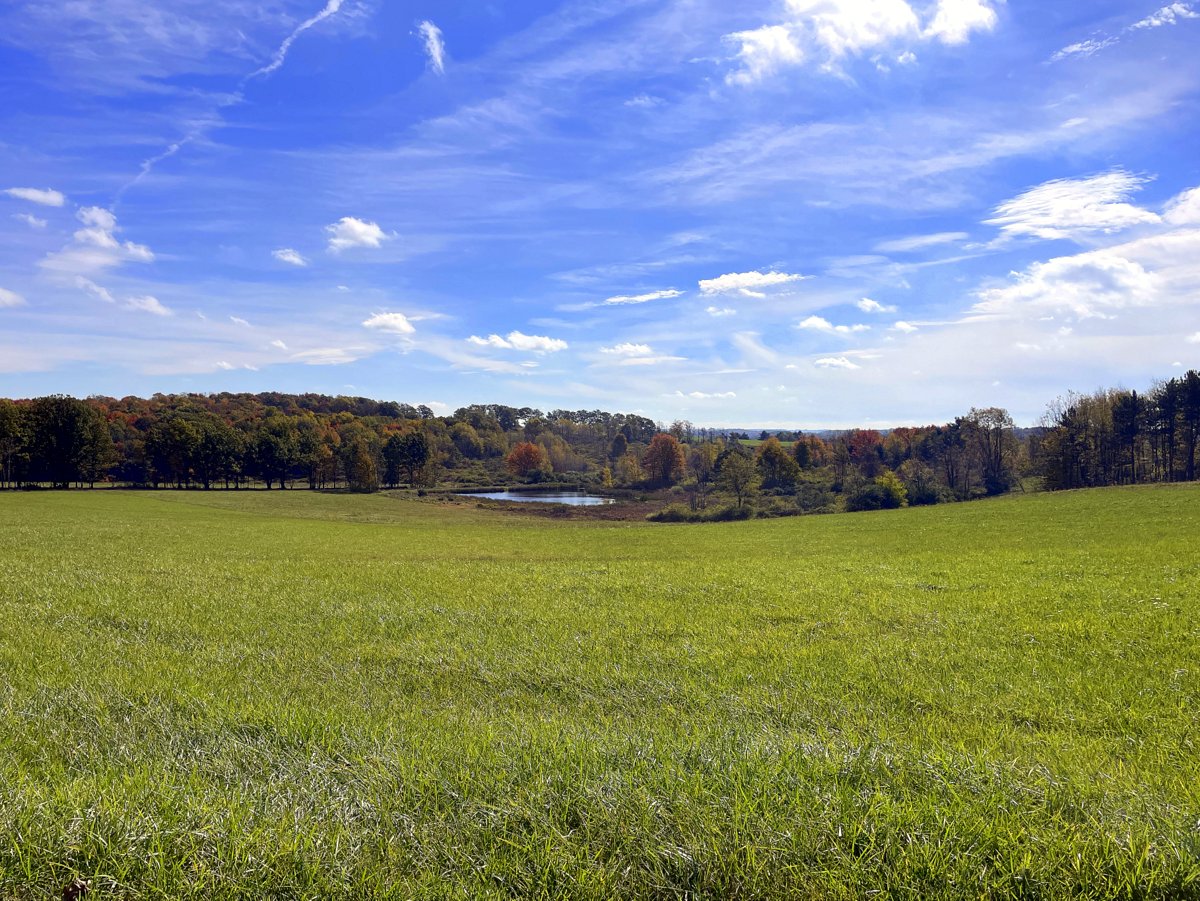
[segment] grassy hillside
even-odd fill
[[[1200,897],[1200,489],[1160,487],[1010,498],[938,508],[702,526],[569,522],[390,499],[300,493],[73,493],[0,496],[0,899],[48,897],[77,874],[93,879],[95,896],[137,897],[748,897]]]

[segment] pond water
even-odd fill
[[[501,492],[475,493],[461,492],[459,496],[505,501],[566,504],[576,506],[592,506],[610,504],[615,501],[611,498],[589,495],[582,492],[563,491],[547,492],[499,491]]]

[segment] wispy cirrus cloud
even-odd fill
[[[1150,180],[1119,169],[1081,179],[1057,179],[1041,184],[998,206],[992,218],[985,220],[985,224],[998,226],[1005,237],[1030,236],[1047,239],[1068,238],[1078,239],[1091,234],[1115,232],[1135,225],[1156,223],[1161,220],[1157,214],[1126,202]]]
[[[897,311],[897,307],[893,305],[884,305],[870,298],[863,297],[854,304],[862,312],[874,314],[893,313]]]
[[[705,392],[697,390],[686,392],[678,390],[667,396],[685,399],[700,400],[735,399],[737,395],[734,391],[718,392]]]
[[[967,232],[955,231],[921,235],[916,235],[904,238],[892,239],[878,243],[873,247],[878,253],[907,253],[965,240],[970,236]]]
[[[89,279],[82,276],[77,276],[74,280],[76,287],[95,298],[107,303],[111,304],[116,302],[114,297],[108,290]]]
[[[444,74],[446,53],[443,32],[431,21],[425,20],[420,22],[417,26],[428,60],[431,69],[439,75]]]
[[[153,295],[131,296],[124,303],[125,308],[134,311],[143,312],[162,317],[168,317],[174,315],[172,310],[165,306]]]
[[[1185,20],[1200,18],[1200,13],[1196,12],[1193,3],[1174,2],[1112,34],[1094,36],[1068,45],[1056,52],[1051,58],[1051,62],[1058,62],[1072,57],[1087,58],[1119,43],[1126,35],[1138,31],[1166,26],[1174,26]]]
[[[27,303],[24,297],[16,292],[4,288],[0,288],[0,308],[12,308],[25,305]]]
[[[663,299],[672,299],[680,296],[685,292],[675,289],[662,290],[633,295],[619,295],[610,297],[602,302],[606,305],[623,305],[640,304]]]
[[[39,218],[26,213],[14,214],[13,218],[24,223],[35,230],[43,230],[47,227],[48,223],[46,219]]]
[[[305,257],[295,250],[291,248],[282,248],[272,251],[272,255],[276,260],[298,267],[305,267],[309,265],[308,261]]]
[[[5,189],[4,193],[12,197],[41,205],[52,207],[62,207],[65,202],[65,197],[61,192],[51,189],[40,189],[28,187],[16,187]]]

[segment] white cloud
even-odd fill
[[[173,311],[166,307],[156,298],[150,295],[129,297],[124,304],[126,309],[147,313],[162,317],[173,316]]]
[[[1167,203],[1163,216],[1164,221],[1172,225],[1200,225],[1200,186],[1183,192]]]
[[[39,263],[43,268],[68,273],[92,273],[115,267],[127,262],[152,262],[155,256],[147,246],[129,241],[121,241],[115,236],[119,229],[115,215],[111,211],[98,207],[84,207],[77,212],[77,219],[85,226],[73,233],[72,242],[58,252],[49,255]]]
[[[812,330],[835,334],[851,334],[869,330],[870,326],[859,324],[850,326],[844,325],[834,325],[829,321],[819,316],[813,315],[798,323],[796,328],[807,330]]]
[[[330,252],[337,253],[349,248],[359,247],[378,248],[390,237],[377,224],[352,217],[342,217],[339,221],[326,227],[329,238],[328,248]]]
[[[713,317],[725,317],[733,315],[736,315],[737,311],[731,308],[725,308],[714,306],[708,306],[705,311],[707,314]]]
[[[787,0],[787,4],[797,24],[808,30],[819,45],[835,58],[882,46],[899,38],[908,37],[915,38],[920,31],[918,18],[910,5],[902,0]]]
[[[970,236],[965,232],[945,232],[933,234],[920,235],[886,241],[875,245],[875,251],[882,253],[905,253],[966,239]]]
[[[1195,344],[1200,344],[1200,330],[1186,338],[1187,342]]]
[[[658,354],[647,344],[623,343],[608,347],[601,347],[600,352],[613,358],[613,362],[622,366],[650,366],[664,363],[685,361],[685,357]]]
[[[279,261],[298,267],[304,267],[308,265],[308,260],[295,250],[291,248],[282,248],[272,251],[272,256]]]
[[[1200,231],[1185,230],[1134,241],[1112,247],[1034,263],[1022,272],[1014,274],[1010,284],[979,290],[975,313],[1008,318],[1040,319],[1048,316],[1067,315],[1083,319],[1109,319],[1125,310],[1196,303],[1200,295]]]
[[[61,192],[50,189],[41,189],[26,187],[16,187],[5,189],[4,193],[10,196],[37,204],[53,207],[62,207],[65,202],[65,197]]]
[[[1147,17],[1133,24],[1130,28],[1135,29],[1155,28],[1167,25],[1176,25],[1180,20],[1200,18],[1200,14],[1193,9],[1191,4],[1180,2],[1176,2],[1164,7]]]
[[[567,349],[568,345],[565,341],[544,336],[538,336],[526,335],[518,331],[508,333],[507,339],[516,350],[531,351],[539,353],[547,353],[556,352]]]
[[[924,36],[938,39],[947,44],[956,45],[967,42],[972,31],[991,31],[997,23],[997,15],[994,9],[979,0],[939,0],[934,18],[924,32]]]
[[[505,337],[493,334],[485,338],[473,335],[468,338],[467,342],[480,346],[546,353],[557,352],[567,349],[568,345],[566,341],[545,336],[536,336],[526,335],[518,331],[512,331]]]
[[[799,281],[810,277],[797,274],[781,273],[773,270],[768,272],[753,271],[742,273],[729,273],[713,279],[700,280],[698,284],[702,294],[707,296],[734,293],[749,297],[762,298],[766,296],[761,289]]]
[[[283,340],[279,339],[275,339],[270,342],[270,345],[275,348],[284,351],[288,351],[288,346]]]
[[[653,350],[650,346],[645,344],[623,343],[608,347],[601,348],[599,352],[607,354],[626,357],[649,356],[653,354]]]
[[[804,58],[804,53],[795,41],[789,28],[781,25],[767,25],[760,28],[732,33],[724,36],[726,42],[740,45],[735,57],[741,64],[741,68],[731,72],[726,76],[727,83],[748,85],[762,80],[786,66],[800,64]]]
[[[996,207],[994,218],[986,220],[985,224],[999,226],[1005,236],[1029,235],[1047,239],[1077,238],[1096,233],[1111,233],[1134,225],[1160,222],[1159,215],[1125,202],[1149,180],[1118,169],[1110,172],[1082,179],[1057,179],[1042,184]]]
[[[215,364],[216,368],[221,370],[228,371],[234,370],[236,367],[228,362],[226,361],[217,361]]]
[[[844,356],[838,356],[836,357],[830,357],[820,358],[815,361],[814,365],[820,368],[833,368],[849,370],[856,370],[862,368]]]
[[[362,323],[364,327],[392,334],[405,335],[415,334],[416,329],[404,314],[393,312],[375,314]]]
[[[442,31],[431,21],[426,20],[419,23],[418,30],[423,41],[431,68],[440,75],[444,73],[445,65],[445,46]]]
[[[245,327],[250,327],[250,323],[246,319],[232,315],[229,317],[231,322],[238,325]]]
[[[307,365],[342,365],[354,362],[360,358],[362,348],[353,347],[351,348],[318,348],[292,354],[292,359]]]
[[[908,334],[918,331],[918,327],[906,321],[901,320],[895,322],[892,328],[897,331]]]
[[[737,397],[736,393],[731,391],[727,392],[711,393],[697,391],[693,391],[686,393],[677,390],[672,394],[666,396],[671,397],[702,400],[713,399],[732,399]]]
[[[636,295],[618,295],[606,299],[603,304],[610,305],[638,304],[663,299],[669,299],[681,296],[684,292],[674,289],[667,289]]]
[[[894,305],[885,305],[869,298],[862,298],[855,304],[860,311],[867,313],[896,313],[898,308]]]
[[[115,299],[109,291],[103,287],[88,279],[81,276],[77,276],[74,280],[76,287],[107,303],[115,303]]]
[[[77,214],[77,218],[86,226],[95,228],[101,231],[108,232],[115,230],[117,221],[115,215],[109,210],[99,207],[92,206],[81,208]]]
[[[39,230],[46,228],[47,224],[47,220],[43,219],[24,213],[14,214],[13,218],[25,223],[30,227]]]
[[[247,79],[271,74],[282,66],[291,47],[295,40],[305,31],[338,12],[343,4],[343,0],[328,0],[324,8],[315,15],[301,23],[280,45],[270,63],[252,73]]]
[[[660,106],[665,102],[662,98],[642,93],[625,101],[623,105],[627,107],[635,108],[648,109]]]
[[[883,54],[895,47],[897,62],[908,66],[917,60],[906,44],[934,41],[946,44],[965,44],[973,32],[993,30],[998,20],[994,7],[988,0],[939,0],[932,9],[923,10],[930,18],[924,27],[916,10],[906,0],[785,0],[786,21],[726,35],[724,40],[739,47],[734,57],[739,67],[727,75],[726,83],[748,85],[756,83],[787,67],[813,61],[827,71],[837,72],[846,58],[870,54],[880,72],[889,71],[882,62]]]
[[[24,297],[17,293],[0,287],[0,308],[9,308],[26,305],[26,301]]]

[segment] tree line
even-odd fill
[[[1200,431],[1200,374],[1191,371],[1141,392],[1119,389],[1068,395],[1053,402],[1038,427],[1019,430],[1003,408],[976,408],[946,424],[886,430],[854,429],[834,434],[763,433],[753,442],[743,433],[698,428],[684,419],[666,425],[635,414],[614,414],[599,410],[550,410],[492,404],[467,406],[441,417],[426,406],[310,394],[199,394],[77,399],[60,395],[0,403],[0,487],[116,485],[185,488],[346,488],[365,491],[404,486],[488,486],[511,482],[574,484],[583,487],[669,491],[692,512],[705,511],[716,493],[739,511],[752,502],[796,510],[861,509],[945,502],[998,494],[1037,483],[1049,489],[1196,479]]]
[[[1036,453],[1047,489],[1065,489],[1151,482],[1195,481],[1197,474],[1197,452],[1200,441],[1200,373],[1192,370],[1181,376],[1157,383],[1148,393],[1119,389],[1098,391],[1089,395],[1071,393],[1052,403],[1043,420],[1044,431],[1036,437]]]

